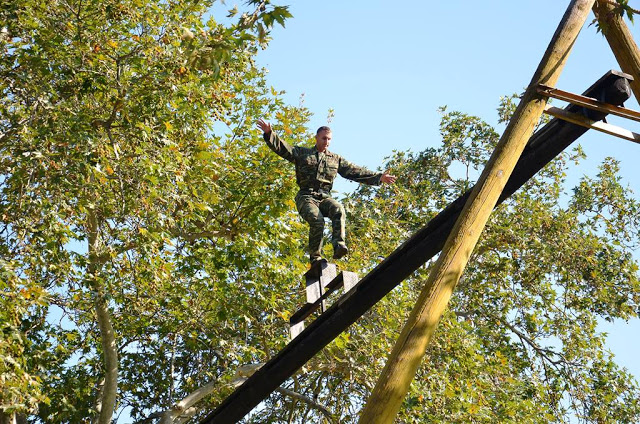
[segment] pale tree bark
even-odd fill
[[[118,355],[115,335],[104,289],[98,277],[98,272],[100,265],[101,242],[100,242],[98,218],[95,210],[89,210],[87,219],[88,245],[88,251],[89,259],[88,272],[91,279],[95,296],[94,305],[100,333],[104,364],[104,383],[99,392],[97,404],[98,417],[96,423],[101,424],[110,424],[116,404],[118,369]]]
[[[572,0],[520,103],[464,207],[442,250],[409,318],[361,415],[359,423],[392,423],[399,410],[431,338],[486,223],[497,201],[540,117],[547,102],[535,92],[538,84],[555,85],[572,47],[593,5],[595,0]]]
[[[138,423],[139,424],[150,422],[157,418],[160,418],[159,424],[180,424],[186,422],[199,411],[195,406],[198,402],[213,392],[219,385],[218,381],[213,381],[195,390],[187,396],[175,404],[171,409],[153,414],[144,420]],[[229,385],[236,387],[244,383],[248,377],[263,365],[261,362],[254,364],[246,364],[237,368],[234,377]]]
[[[176,403],[172,409],[162,413],[159,423],[162,424],[178,424],[193,416],[197,411],[194,407],[195,404],[205,397],[212,393],[218,385],[217,382],[212,382],[199,388],[180,401]]]
[[[637,46],[628,27],[621,16],[614,13],[615,5],[609,0],[597,0],[593,8],[593,10],[600,24],[606,39],[622,71],[633,76],[634,80],[630,84],[637,101],[640,102],[640,51]]]
[[[159,418],[158,424],[183,424],[189,421],[201,408],[196,407],[196,404],[219,388],[219,383],[215,381],[207,384],[197,389],[175,404],[171,409],[153,414],[136,424],[148,424]],[[337,422],[327,407],[306,396],[291,390],[283,388],[279,388],[275,390],[284,395],[303,402],[322,413],[330,424]],[[242,385],[249,377],[263,365],[261,362],[254,364],[247,364],[237,368],[234,377],[228,385],[235,387]]]
[[[331,424],[337,423],[337,422],[333,415],[326,406],[322,405],[310,398],[301,394],[285,388],[280,387],[275,390],[282,394],[303,402],[307,404],[311,407],[320,411],[324,415],[326,420]]]

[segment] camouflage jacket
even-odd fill
[[[337,174],[350,180],[371,185],[379,185],[382,173],[371,171],[365,168],[354,165],[337,154],[328,151],[321,153],[314,147],[310,148],[299,146],[292,146],[280,139],[276,133],[272,131],[270,135],[264,134],[264,140],[273,151],[285,159],[295,164],[297,183],[302,190],[330,192]]]

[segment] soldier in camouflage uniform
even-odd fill
[[[330,218],[332,222],[332,242],[334,250],[333,258],[338,259],[348,254],[348,249],[345,243],[345,212],[343,206],[331,196],[332,185],[337,174],[350,180],[371,185],[378,185],[382,183],[393,183],[397,177],[386,173],[375,173],[351,163],[340,156],[327,150],[332,136],[330,128],[325,126],[319,128],[316,134],[316,143],[314,147],[291,146],[281,139],[273,132],[269,123],[259,119],[258,126],[263,132],[263,137],[268,146],[281,157],[295,164],[297,184],[301,187],[295,198],[296,206],[299,213],[308,223],[310,227],[308,250],[311,263],[321,259],[321,254],[324,225],[324,216]]]

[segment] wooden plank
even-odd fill
[[[622,117],[628,119],[640,122],[640,112],[634,110],[598,101],[598,100],[566,91],[540,84],[537,89],[538,93],[545,96],[554,98],[568,102],[576,105]]]
[[[203,419],[202,424],[231,424],[239,421],[272,392],[276,389],[325,346],[345,330],[395,287],[440,251],[470,192],[470,190],[449,205],[393,252],[357,283],[355,287],[309,325],[293,340],[223,401],[216,410]],[[533,135],[500,197],[500,202],[507,198],[589,129],[554,118]],[[630,97],[628,80],[617,71],[610,71],[602,77],[584,92],[585,96],[597,98],[613,104],[621,104]],[[607,114],[589,110],[589,118],[596,120],[602,120]],[[566,109],[573,112],[579,112],[581,108],[570,104]]]
[[[303,320],[291,326],[290,327],[290,340],[292,340],[296,338],[304,329],[304,322]]]
[[[547,106],[544,111],[548,114],[560,119],[579,125],[621,138],[638,143],[640,143],[640,134],[628,130],[602,121],[597,121],[591,120],[582,115],[566,111],[566,110],[551,106]]]
[[[331,264],[323,259],[313,264],[311,268],[305,273],[307,303],[313,303],[321,297],[327,284],[336,277],[337,272],[337,268],[335,264]]]
[[[320,285],[318,280],[314,281],[307,281],[306,290],[306,296],[307,304],[313,303],[316,300],[321,296],[321,292]]]
[[[307,303],[300,309],[290,317],[290,324],[291,326],[302,321],[312,314],[315,311],[328,299],[329,295],[339,288],[345,286],[345,293],[356,284],[358,280],[357,274],[349,271],[343,271],[334,278],[334,279],[325,286],[326,290],[318,299],[311,303]],[[346,288],[348,285],[349,289]]]
[[[356,273],[347,271],[343,271],[343,291],[345,294],[349,292],[358,282],[358,276]]]

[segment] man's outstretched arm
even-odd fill
[[[379,172],[373,172],[365,168],[353,164],[341,157],[338,172],[342,177],[353,181],[370,185],[379,185],[383,183],[395,183],[396,177],[386,172],[381,173]]]
[[[266,143],[272,151],[273,150],[276,154],[291,162],[295,162],[294,152],[294,148],[284,141],[279,138],[275,132],[271,129],[271,124],[262,119],[257,120],[257,125],[263,132],[263,137]]]

